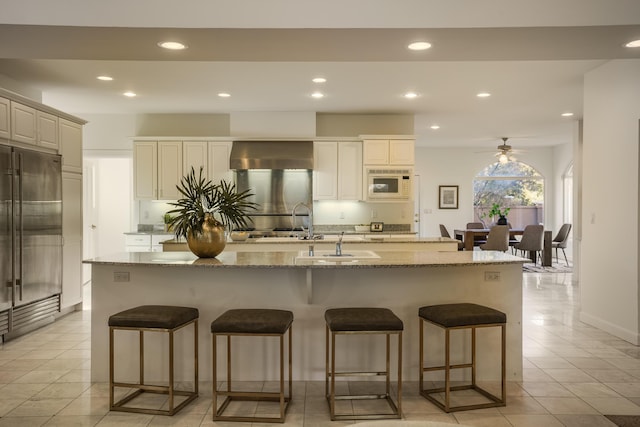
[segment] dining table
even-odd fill
[[[476,237],[479,237],[486,240],[490,230],[489,228],[481,228],[477,229],[454,229],[454,238],[464,241],[464,250],[473,250]],[[542,266],[552,266],[552,230],[544,230],[542,260]],[[513,228],[509,230],[510,236],[509,238],[512,239],[516,236],[521,236],[524,232],[524,228]],[[530,250],[530,257],[533,263],[535,261],[536,253]]]

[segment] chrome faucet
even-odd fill
[[[338,241],[336,244],[335,256],[342,256],[342,240],[344,235],[344,231],[343,231],[340,236]]]
[[[313,224],[313,212],[311,207],[303,202],[299,202],[292,208],[292,229],[295,229],[296,219],[295,217],[296,211],[299,206],[303,206],[307,208],[308,212],[309,224],[307,232],[307,239],[312,240],[314,239]],[[302,226],[302,230],[304,231],[304,226]]]

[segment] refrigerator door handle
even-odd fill
[[[23,167],[23,157],[22,153],[18,153],[18,172],[17,174],[18,178],[19,210],[19,236],[20,240],[19,245],[19,278],[16,279],[16,286],[19,286],[19,300],[23,300],[23,288],[21,285],[21,280],[23,277],[23,268],[24,264],[23,262],[24,242],[23,205],[23,181],[22,177]]]
[[[11,202],[10,215],[11,245],[12,254],[16,254],[16,226],[15,222],[16,216],[16,207],[17,203],[15,201],[16,190],[15,186],[16,166],[15,152],[12,152],[10,162],[11,162],[10,181],[10,198]],[[8,285],[11,289],[11,298],[12,306],[15,306],[16,274],[16,261],[12,256],[11,261],[11,280]]]

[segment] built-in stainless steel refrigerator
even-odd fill
[[[62,285],[62,208],[61,156],[2,145],[0,146],[0,250],[2,254],[0,261],[0,275],[2,286],[0,293],[0,333],[5,339],[53,318],[60,308],[60,296]]]

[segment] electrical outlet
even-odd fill
[[[345,219],[345,214],[344,212],[340,212],[339,219]]]
[[[484,280],[487,282],[496,282],[500,281],[500,272],[494,271],[485,271],[484,276]]]
[[[129,282],[130,280],[130,273],[128,272],[114,272],[114,282]]]
[[[373,219],[377,218],[377,211],[373,209],[371,211],[371,218]]]

